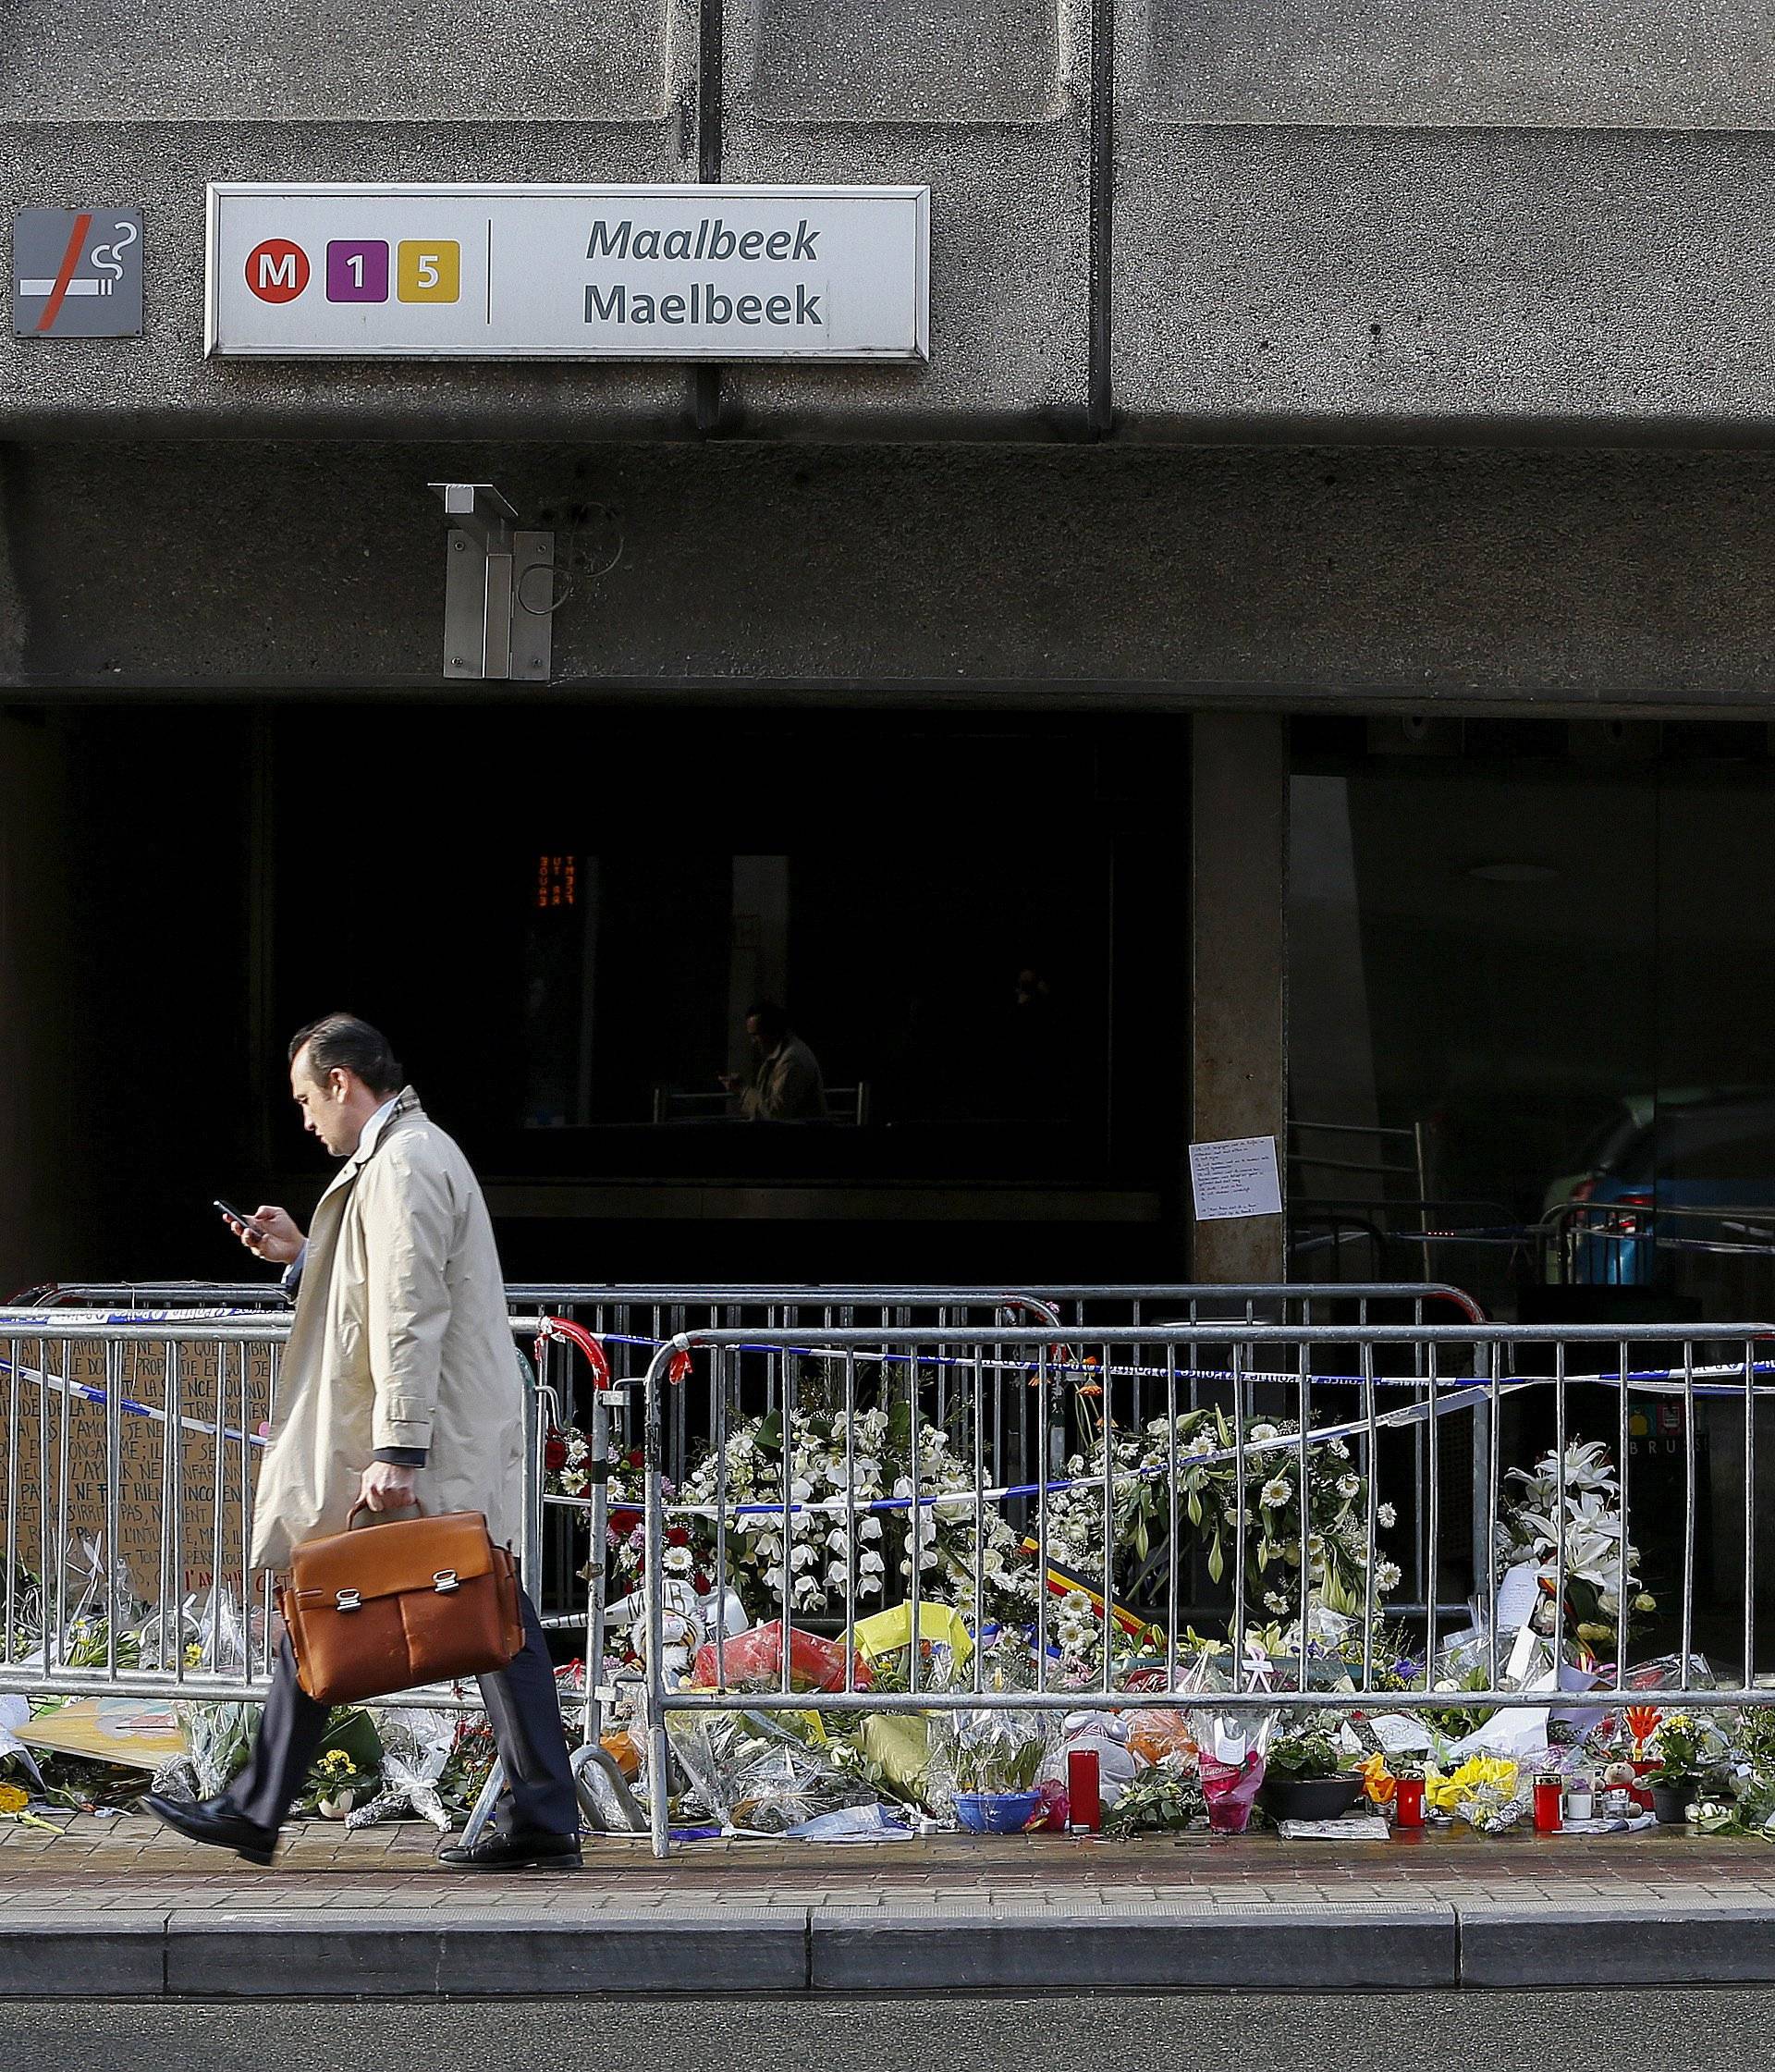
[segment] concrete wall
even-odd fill
[[[706,14],[697,0],[615,0],[598,7],[425,0],[392,11],[280,0],[94,1],[74,13],[38,0],[0,9],[0,188],[17,202],[141,202],[147,210],[148,337],[113,346],[0,341],[0,430],[34,437],[107,430],[163,435],[616,437],[718,430],[812,435],[1075,437],[1113,410],[1138,437],[1459,435],[1469,426],[1598,441],[1662,431],[1755,441],[1770,430],[1774,69],[1769,7],[1742,0],[1551,0],[1502,13],[1436,0],[731,0]],[[716,383],[658,368],[207,366],[200,355],[202,189],[212,178],[691,179],[702,174],[735,181],[927,181],[933,188],[933,358],[926,368],[731,372]]]
[[[11,449],[7,512],[27,637],[0,651],[0,680],[26,689],[389,689],[440,695],[444,526],[426,480],[444,472],[496,481],[526,516],[556,526],[566,593],[555,619],[555,685],[537,691],[839,699],[1156,701],[1183,707],[1221,705],[1622,712],[1757,712],[1775,691],[1775,458],[1711,452],[751,445],[638,447],[44,446]]]

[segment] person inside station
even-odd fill
[[[784,1008],[771,1000],[757,1002],[748,1010],[745,1025],[754,1059],[750,1073],[723,1073],[721,1083],[730,1093],[739,1093],[741,1115],[746,1120],[791,1121],[825,1120],[827,1111],[822,1070],[813,1051],[792,1030]]]

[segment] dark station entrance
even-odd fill
[[[512,1277],[598,1281],[1179,1279],[1188,1068],[1188,721],[1180,717],[615,709],[515,705],[407,708],[339,700],[292,705],[88,705],[6,717],[10,759],[30,808],[8,826],[14,880],[31,889],[13,938],[32,975],[31,1034],[13,1055],[20,1143],[6,1269],[12,1286],[56,1277],[224,1277],[241,1266],[207,1206],[214,1195],[307,1208],[327,1171],[283,1093],[283,1039],[312,1014],[346,1005],[386,1028],[422,1095],[484,1174]],[[777,999],[819,1061],[829,1094],[824,1121],[746,1122],[719,1077],[747,1064],[746,1009]]]

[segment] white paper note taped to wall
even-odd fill
[[[1197,1221],[1272,1215],[1282,1212],[1276,1138],[1271,1135],[1191,1144],[1190,1156],[1194,1217]]]

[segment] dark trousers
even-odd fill
[[[495,1821],[502,1829],[576,1835],[579,1826],[578,1807],[551,1661],[541,1624],[526,1592],[520,1591],[526,1645],[505,1670],[478,1679],[507,1782]],[[291,1646],[286,1636],[250,1761],[224,1795],[239,1814],[267,1831],[279,1828],[307,1779],[325,1734],[331,1709],[306,1695],[299,1684]]]

